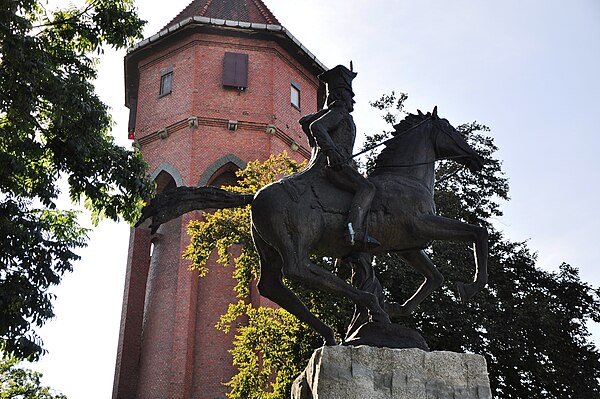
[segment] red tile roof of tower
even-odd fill
[[[273,25],[280,25],[278,20],[261,0],[194,0],[172,20],[164,27],[166,28],[188,18],[196,16],[219,19]]]

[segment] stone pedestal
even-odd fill
[[[418,349],[393,349],[364,346],[352,347],[341,346],[329,347],[325,346],[315,351],[306,369],[295,381],[292,388],[292,399],[455,399],[492,399],[485,358],[480,355],[448,352],[428,352]]]

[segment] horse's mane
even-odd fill
[[[424,121],[432,116],[430,112],[423,114],[420,110],[417,114],[409,114],[400,122],[393,126],[395,130],[391,133],[394,137],[387,141],[384,148],[376,159],[375,168],[384,167],[389,164],[390,160],[392,159],[393,153],[399,144],[404,134],[411,130]]]
[[[431,113],[423,114],[419,109],[418,114],[409,114],[399,123],[393,126],[395,130],[391,135],[396,136],[406,132],[419,124],[428,118],[431,118]]]

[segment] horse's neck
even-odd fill
[[[409,144],[398,142],[392,156],[387,157],[386,162],[378,166],[372,173],[379,176],[386,175],[392,177],[396,176],[418,181],[430,191],[433,191],[435,175],[435,150],[433,145],[425,135],[420,135],[418,141]]]
[[[429,163],[412,167],[399,167],[389,168],[389,170],[386,170],[385,174],[391,177],[395,177],[408,178],[419,182],[431,192],[433,192],[434,183],[435,177],[434,160],[430,163]]]
[[[408,146],[400,145],[395,152],[394,161],[391,163],[398,165],[414,165],[417,167],[435,160],[435,154],[432,148],[430,151],[428,143],[423,140],[421,140],[412,145]],[[411,169],[410,167],[404,169]]]

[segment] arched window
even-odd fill
[[[207,167],[201,177],[198,183],[198,186],[209,186],[220,187],[224,185],[232,185],[234,186],[238,184],[237,176],[235,176],[235,171],[246,168],[246,162],[245,162],[233,154],[229,154],[220,158]]]
[[[238,179],[235,172],[240,169],[232,163],[227,163],[214,173],[207,185],[215,187],[230,186],[236,186],[238,183]]]
[[[156,187],[156,194],[159,194],[163,192],[171,190],[177,187],[177,185],[173,177],[167,172],[163,170],[158,175],[155,179]]]

